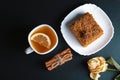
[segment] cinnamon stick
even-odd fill
[[[70,61],[71,59],[72,61],[72,54],[70,49],[68,48],[63,51],[54,56],[53,58],[46,62],[45,63],[46,66],[49,71],[50,71],[59,66],[65,63],[66,62]]]

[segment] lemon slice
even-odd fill
[[[36,33],[31,36],[31,40],[33,40],[33,41],[38,43],[40,45],[45,47],[49,49],[51,45],[51,40],[50,39],[46,34],[42,33]]]

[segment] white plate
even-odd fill
[[[109,18],[103,10],[94,4],[85,4],[83,5],[78,7],[69,13],[64,19],[61,24],[61,32],[63,36],[63,37],[69,46],[75,51],[80,54],[86,56],[84,55],[89,55],[93,54],[102,49],[110,42],[112,38],[114,33],[114,29],[112,24]],[[104,32],[104,34],[99,38],[86,47],[82,47],[81,45],[75,37],[69,28],[70,23],[78,16],[80,16],[80,15],[85,13],[88,12],[93,15],[94,18],[99,25],[100,25]]]

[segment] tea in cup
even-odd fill
[[[29,54],[33,52],[34,51],[39,54],[44,55],[42,54],[46,54],[52,51],[53,50],[54,50],[58,43],[58,38],[57,34],[53,28],[49,25],[45,24],[42,24],[36,27],[29,33],[28,37],[28,41],[30,45],[31,46],[27,48],[25,52],[27,54]]]

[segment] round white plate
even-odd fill
[[[83,5],[78,7],[69,13],[64,19],[61,24],[61,32],[63,36],[63,37],[67,43],[73,50],[82,55],[90,55],[95,53],[103,48],[110,42],[112,38],[114,33],[114,29],[112,24],[109,18],[103,10],[99,7],[94,4],[85,4]],[[82,15],[83,14],[85,13],[88,12],[93,15],[93,16],[96,21],[100,26],[103,29],[104,33],[101,37],[96,40],[86,47],[82,47],[81,45],[71,31],[69,26],[77,17],[78,16]]]

